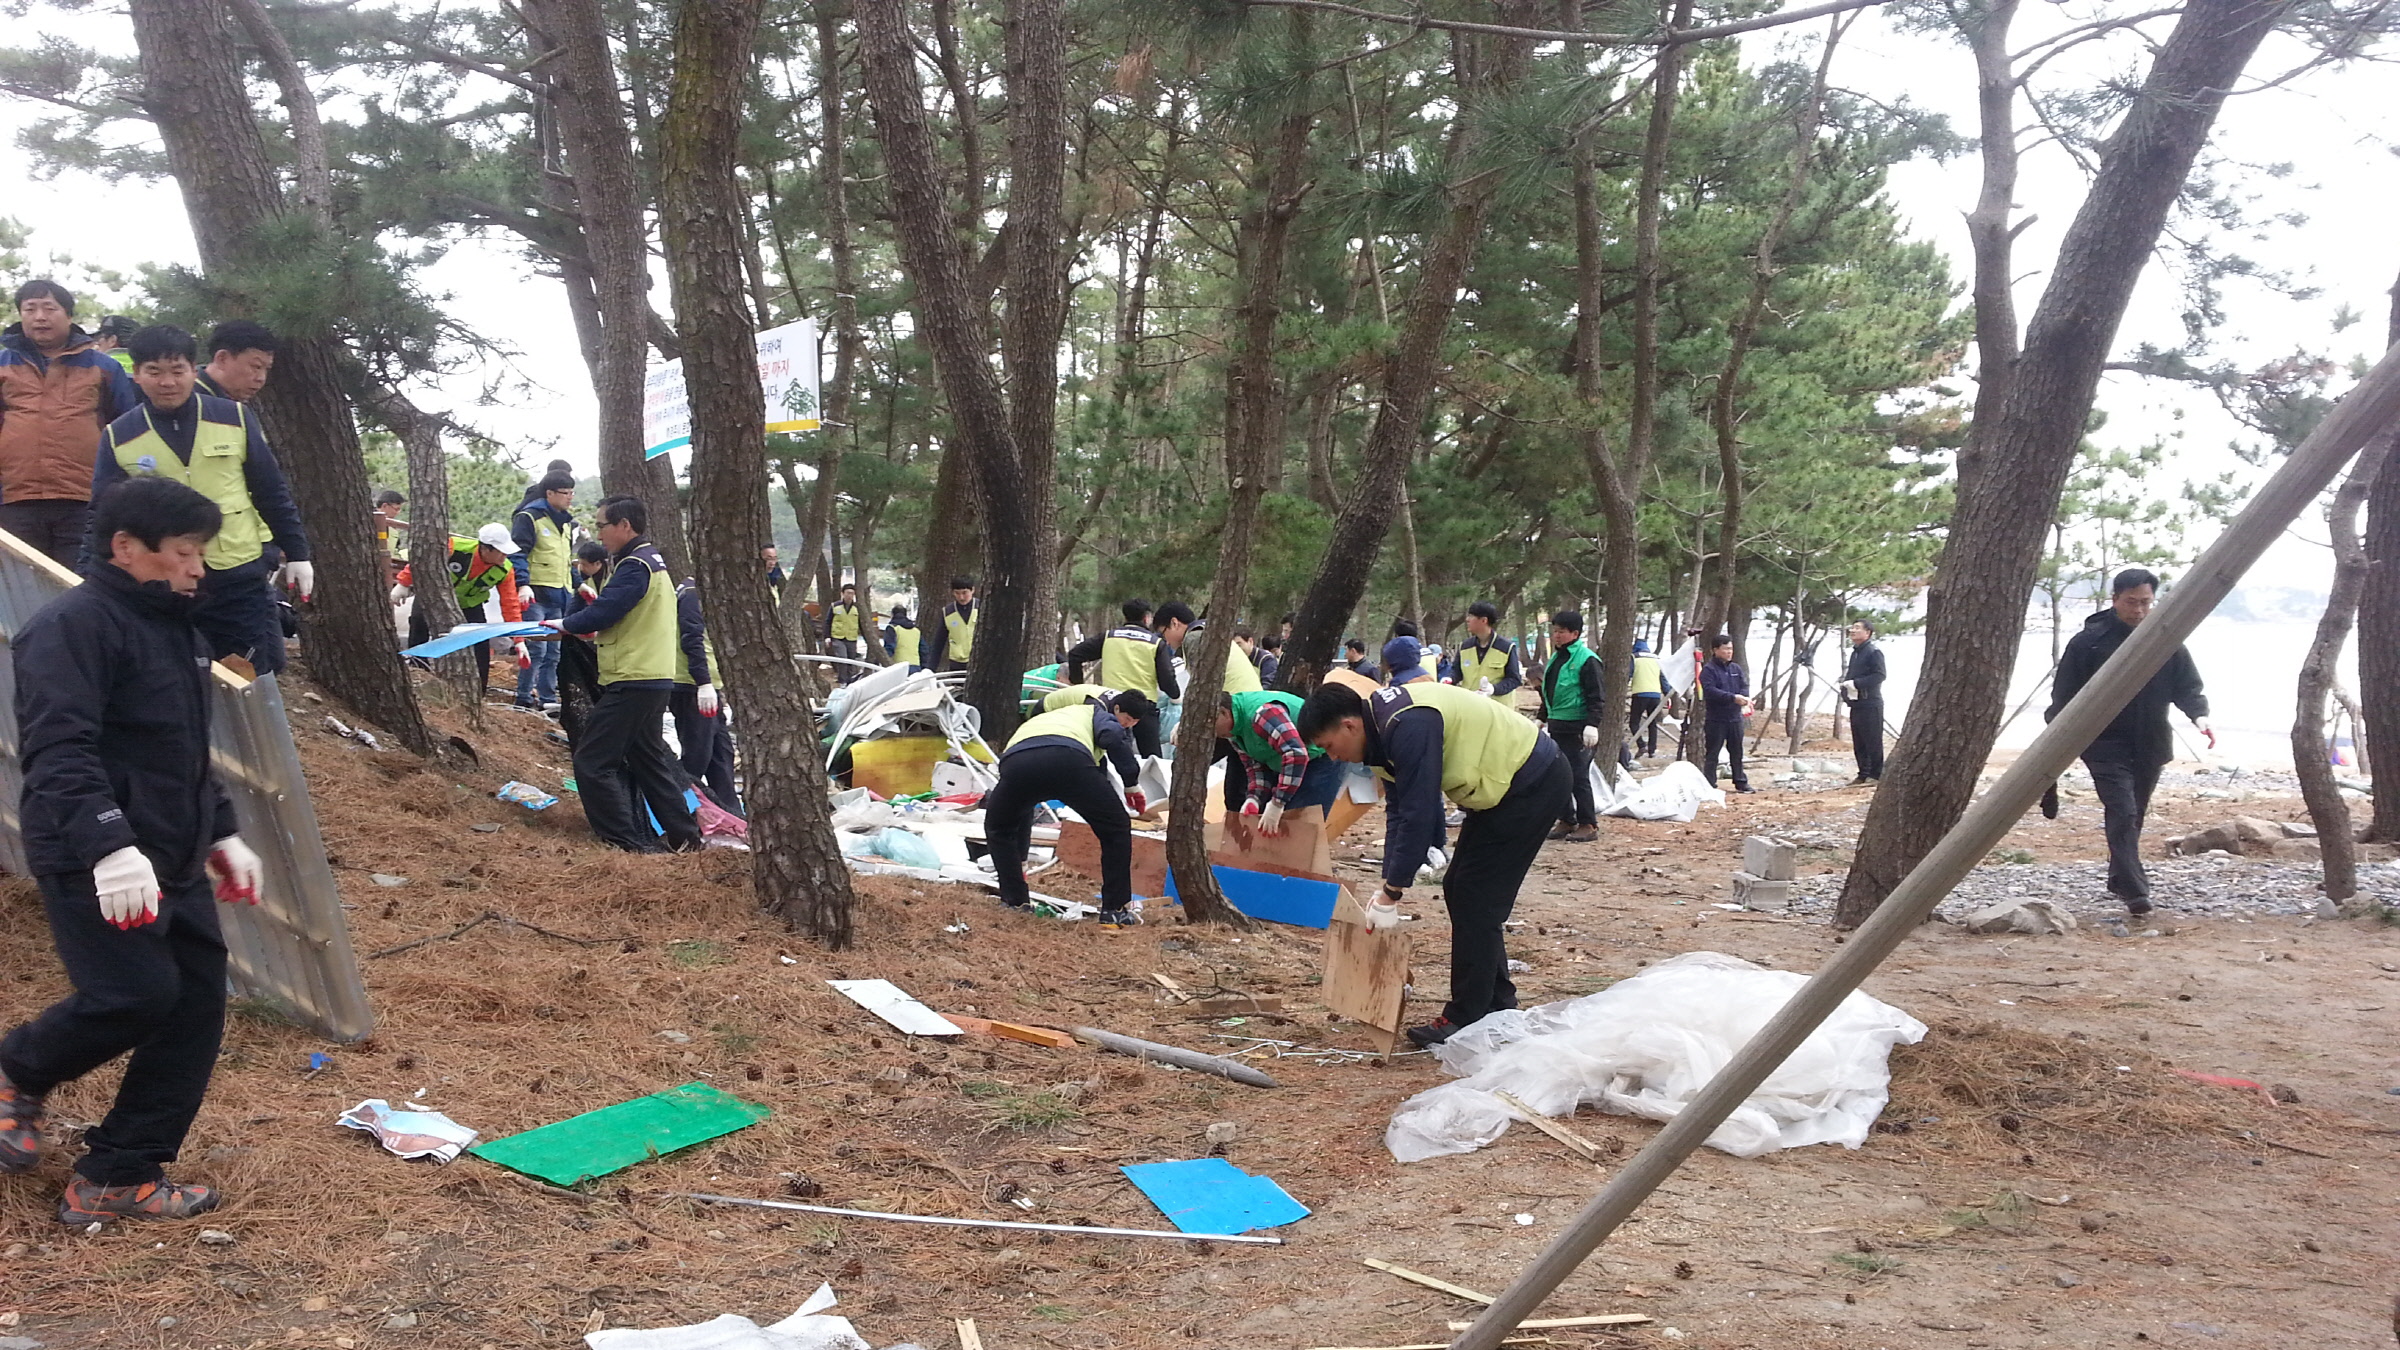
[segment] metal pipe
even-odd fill
[[[1450,1350],[1492,1350],[1564,1281],[1929,915],[1940,900],[2002,839],[2044,790],[2139,691],[2293,519],[2310,506],[2365,442],[2400,419],[2400,347],[2394,347],[2327,416],[2103,667],[1837,952],[1662,1131],[1606,1185],[1452,1346]]]
[[[944,1226],[1009,1229],[1078,1235],[1157,1238],[1201,1242],[1219,1242],[1250,1245],[1285,1245],[1281,1237],[1188,1233],[1178,1231],[1134,1229],[888,1213],[702,1193],[671,1193],[668,1198],[684,1198],[707,1202],[859,1218]]]

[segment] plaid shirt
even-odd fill
[[[1287,800],[1299,789],[1310,759],[1309,748],[1280,703],[1264,702],[1253,717],[1253,730],[1280,751],[1280,768],[1273,772],[1237,749],[1248,774],[1248,799],[1262,808],[1271,800]]]

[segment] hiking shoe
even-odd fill
[[[1547,837],[1547,841],[1563,841],[1568,839],[1573,832],[1573,827],[1564,821],[1554,826]]]
[[[1554,836],[1567,842],[1584,843],[1596,842],[1600,836],[1596,825],[1585,825],[1577,828],[1563,835]]]
[[[1875,777],[1863,774],[1854,778],[1846,786],[1853,788],[1871,785],[1877,781]]]
[[[1434,1022],[1421,1026],[1409,1028],[1405,1033],[1408,1040],[1422,1050],[1445,1042],[1461,1028],[1445,1017],[1439,1017]]]
[[[2135,917],[2146,916],[2152,912],[2153,906],[2150,900],[2146,897],[2124,897],[2123,902],[2128,914]]]
[[[44,1104],[43,1099],[17,1088],[0,1072],[0,1175],[29,1172],[38,1164],[43,1142],[40,1127]]]
[[[207,1186],[175,1184],[163,1180],[124,1186],[103,1186],[77,1174],[67,1185],[58,1206],[60,1223],[80,1227],[95,1223],[108,1223],[119,1219],[170,1220],[190,1218],[216,1209],[221,1201],[219,1193]]]
[[[1138,926],[1143,923],[1142,914],[1128,907],[1123,909],[1102,909],[1096,917],[1100,925],[1115,928]]]

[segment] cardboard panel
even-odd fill
[[[1133,895],[1149,898],[1168,894],[1166,846],[1164,840],[1137,833],[1132,837],[1131,888]],[[1077,821],[1063,821],[1061,825],[1057,845],[1058,857],[1063,864],[1097,883],[1101,878],[1100,844],[1089,826]]]

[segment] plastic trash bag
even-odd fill
[[[886,827],[872,837],[872,850],[876,855],[907,866],[939,870],[944,865],[940,852],[922,837],[910,831]]]
[[[1514,1114],[1493,1094],[1505,1090],[1544,1115],[1566,1116],[1582,1105],[1662,1121],[1675,1116],[1808,979],[1803,974],[1765,969],[1728,955],[1703,951],[1676,956],[1592,996],[1485,1016],[1433,1051],[1446,1070],[1461,1077],[1421,1093],[1400,1105],[1387,1127],[1386,1146],[1402,1162],[1476,1150],[1504,1134]],[[1859,1148],[1888,1097],[1890,1046],[1920,1041],[1926,1026],[1898,1009],[1855,990],[1777,1071],[1709,1137],[1708,1145],[1742,1158],[1823,1141]]]
[[[870,1344],[859,1336],[846,1318],[823,1312],[837,1304],[830,1285],[821,1285],[796,1314],[763,1328],[747,1317],[728,1313],[702,1324],[656,1329],[611,1329],[586,1333],[584,1340],[590,1350],[871,1350]]]
[[[1723,806],[1726,794],[1710,785],[1701,770],[1687,761],[1677,760],[1646,780],[1630,781],[1612,803],[1599,809],[1599,814],[1645,820],[1693,821],[1702,805]]]

